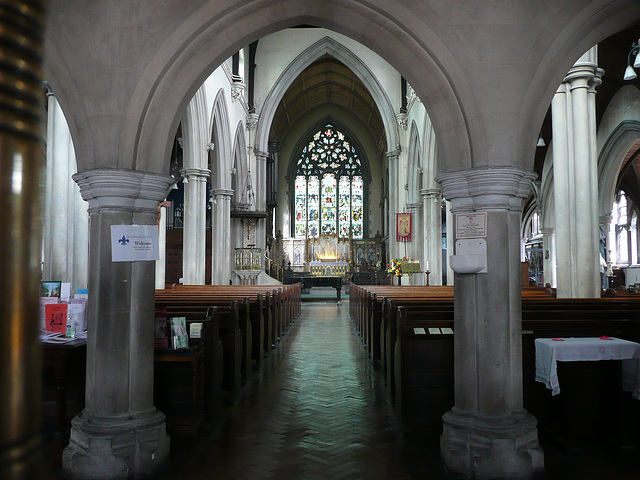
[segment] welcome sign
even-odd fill
[[[111,225],[112,262],[143,261],[154,261],[159,259],[158,234],[158,227],[155,225]]]

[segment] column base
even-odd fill
[[[103,479],[123,479],[140,478],[154,473],[169,456],[169,437],[166,432],[165,415],[158,411],[152,413],[133,417],[116,418],[93,417],[83,412],[72,420],[70,443],[63,452],[63,469],[71,478],[92,480]]]
[[[525,411],[514,413],[506,417],[493,418],[481,417],[477,415],[456,413],[455,409],[443,415],[443,433],[441,437],[441,456],[449,471],[474,479],[516,479],[520,480],[527,479],[542,478],[544,474],[544,459],[543,452],[538,443],[537,430],[537,420]]]

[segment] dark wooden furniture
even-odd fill
[[[337,302],[341,302],[342,277],[338,276],[318,276],[308,275],[301,278],[302,284],[302,290],[309,290],[313,287],[317,287],[321,286],[332,287],[336,289]]]
[[[194,441],[197,437],[204,423],[204,349],[199,346],[182,349],[164,349],[155,351],[154,388],[154,402],[156,407],[166,415],[168,432],[175,434],[189,434]]]
[[[42,343],[43,389],[43,437],[45,445],[49,444],[52,448],[47,448],[45,456],[50,464],[57,468],[61,467],[62,452],[69,442],[70,422],[73,417],[81,412],[84,406],[86,367],[86,339],[74,339],[67,343],[61,344]]]
[[[588,438],[616,442],[640,449],[640,443],[628,425],[640,425],[640,412],[637,401],[615,384],[620,382],[620,365],[609,366],[606,362],[587,362],[576,366],[573,361],[559,367],[559,376],[563,374],[563,394],[553,398],[542,384],[535,382],[535,339],[559,337],[612,336],[640,342],[640,298],[609,298],[575,299],[553,298],[554,292],[539,288],[522,288],[522,360],[524,407],[537,417],[543,437],[581,442]],[[454,334],[429,334],[429,328],[454,329],[453,292],[452,287],[387,287],[350,285],[350,314],[375,367],[379,368],[389,398],[404,428],[421,431],[427,428],[440,428],[442,414],[453,406],[453,348]]]

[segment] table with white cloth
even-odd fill
[[[560,394],[560,387],[558,379],[557,361],[571,362],[583,361],[622,360],[622,385],[625,390],[631,392],[634,398],[640,399],[640,344],[638,343],[612,337],[590,337],[586,338],[568,338],[560,339],[540,338],[535,340],[536,362],[536,376],[535,380],[544,384],[552,391],[552,395]]]

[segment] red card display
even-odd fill
[[[61,333],[65,333],[66,329],[67,312],[68,304],[47,304],[45,307],[45,326],[48,331]]]

